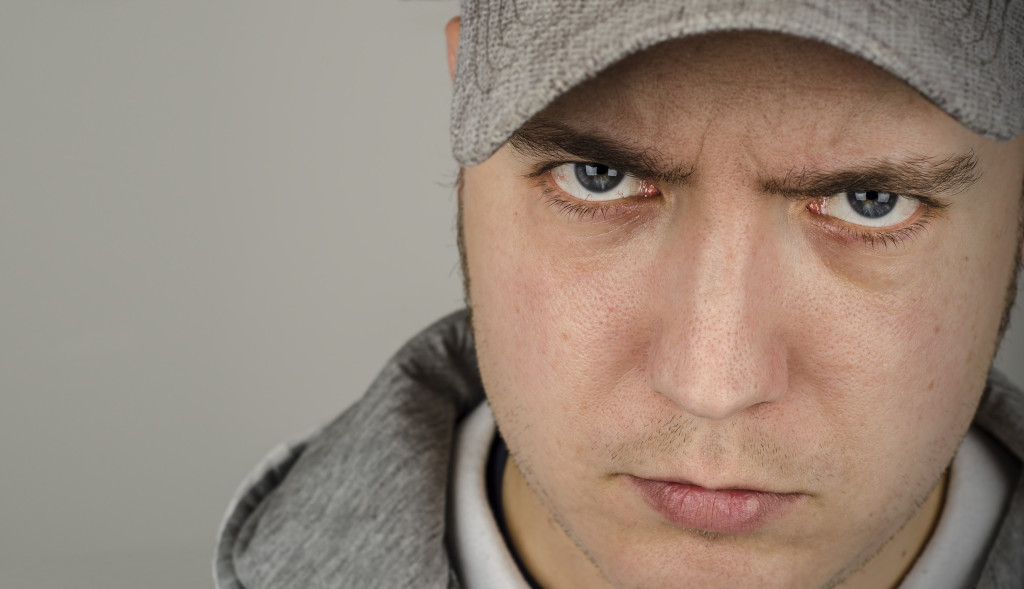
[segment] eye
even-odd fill
[[[901,224],[913,216],[922,205],[918,200],[895,193],[879,191],[846,191],[821,200],[821,213],[852,224],[869,227],[889,227]]]
[[[656,191],[650,184],[632,175],[599,163],[586,163],[579,162],[562,164],[550,170],[553,181],[560,189],[573,198],[584,201],[607,201],[644,196],[653,196]]]

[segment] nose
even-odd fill
[[[784,305],[781,283],[783,276],[780,250],[769,226],[759,228],[754,222],[709,225],[691,231],[663,248],[660,261],[665,271],[654,294],[661,301],[648,357],[647,375],[649,386],[692,416],[713,420],[725,420],[753,406],[777,401],[787,387],[787,352],[781,335]]]

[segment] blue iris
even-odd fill
[[[601,164],[591,163],[576,163],[574,167],[575,176],[582,187],[591,192],[596,193],[604,193],[612,190],[621,183],[624,177],[623,173],[617,170]]]
[[[883,217],[890,213],[896,206],[899,196],[893,193],[874,191],[849,191],[847,195],[848,202],[853,211],[866,218],[874,219]]]

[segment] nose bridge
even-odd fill
[[[672,400],[689,414],[710,419],[725,419],[753,405],[775,400],[785,387],[785,351],[776,337],[776,276],[779,266],[776,243],[770,224],[755,214],[737,214],[728,214],[688,223],[665,250],[662,300],[664,304],[648,367],[650,384],[654,390]]]
[[[750,218],[730,219],[715,218],[706,214],[707,219],[697,231],[698,243],[696,248],[691,249],[692,275],[686,276],[686,264],[674,265],[681,271],[677,276],[692,285],[698,298],[718,297],[726,305],[742,304],[746,298],[743,294],[752,277],[751,272],[756,269],[758,228]],[[684,261],[684,257],[674,256],[678,261]]]

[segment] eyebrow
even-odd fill
[[[509,145],[523,156],[556,160],[572,160],[599,163],[653,181],[669,183],[681,183],[693,174],[693,169],[669,164],[657,150],[650,148],[638,148],[595,132],[580,131],[562,124],[535,118],[520,127],[509,140]]]
[[[981,179],[977,158],[972,150],[961,154],[954,154],[942,157],[915,157],[904,160],[877,159],[859,163],[853,168],[832,171],[826,170],[794,170],[781,179],[762,178],[760,182],[762,191],[794,198],[824,196],[851,190],[876,190],[921,197],[942,194],[955,194],[965,191]]]
[[[970,150],[964,153],[935,157],[912,157],[904,160],[878,159],[863,161],[850,168],[833,170],[794,169],[781,178],[761,177],[760,187],[765,193],[781,195],[792,198],[820,197],[852,190],[877,190],[922,197],[939,194],[954,194],[966,190],[981,179],[977,156]],[[652,181],[671,183],[682,183],[695,173],[693,168],[667,162],[656,149],[635,147],[596,132],[578,130],[560,123],[536,117],[519,128],[509,140],[509,145],[517,152],[527,157],[600,163]]]

